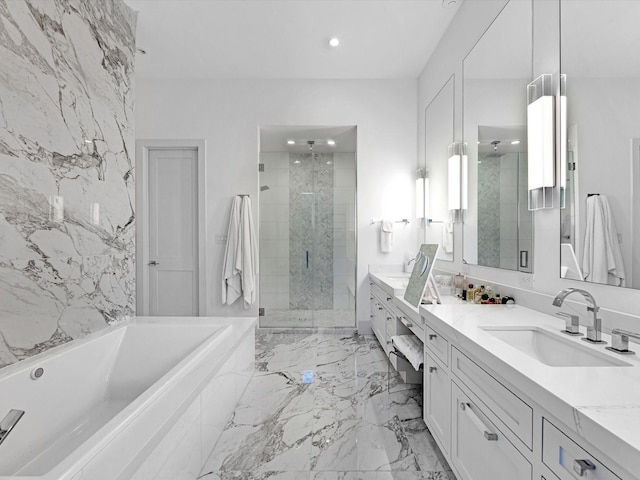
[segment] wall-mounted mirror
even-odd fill
[[[454,87],[455,79],[452,75],[425,109],[425,156],[428,181],[427,180],[428,189],[427,193],[424,243],[433,244],[440,244],[438,255],[439,260],[453,261],[454,249],[454,243],[453,224],[450,218],[446,201],[447,197],[448,149],[454,138]]]
[[[640,154],[640,58],[633,50],[640,42],[640,3],[636,0],[593,0],[586,2],[562,0],[561,5],[561,69],[563,85],[562,100],[566,100],[566,156],[562,155],[561,196],[561,277],[640,289]]]
[[[531,272],[533,263],[533,217],[527,206],[527,147],[526,128],[527,102],[526,89],[532,78],[532,0],[510,0],[463,61],[463,138],[468,158],[468,208],[465,214],[463,230],[463,256],[466,263],[526,272]]]

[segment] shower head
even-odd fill
[[[489,153],[485,155],[485,158],[500,158],[505,155],[502,153],[498,153],[497,150],[498,146],[501,142],[499,140],[491,141],[491,145],[493,145],[493,152]]]
[[[267,185],[264,185],[260,187],[260,191],[265,191],[270,189],[271,188]]]

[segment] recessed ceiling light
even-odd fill
[[[520,144],[520,140],[514,140],[510,143],[513,145],[515,145]]]
[[[295,141],[293,140],[287,140],[287,144],[292,145],[296,144],[295,143]]]
[[[335,146],[335,141],[330,139],[328,141],[327,139],[327,144],[331,146]]]
[[[329,40],[329,45],[333,47],[337,47],[340,43],[340,40],[336,37],[334,37]]]
[[[300,164],[301,163],[300,160],[296,160],[292,163],[296,164]]]
[[[457,0],[442,0],[442,7],[445,8],[449,8],[453,7],[458,4]]]

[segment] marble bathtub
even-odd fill
[[[0,448],[0,479],[44,479],[77,480],[81,478],[96,480],[174,478],[193,472],[197,474],[232,412],[253,371],[256,318],[189,318],[181,317],[147,318],[139,317],[0,370],[0,418],[12,409],[23,410],[24,414]],[[39,378],[33,379],[36,369],[43,369]]]

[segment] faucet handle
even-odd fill
[[[606,347],[606,349],[613,351],[620,354],[624,354],[629,355],[636,353],[628,349],[629,343],[629,337],[640,339],[640,334],[639,334],[621,329],[613,329],[611,332],[612,339],[611,342],[612,343],[611,347]]]
[[[579,316],[574,314],[570,314],[563,312],[556,312],[556,315],[566,317],[565,321],[566,325],[565,329],[560,331],[563,333],[574,336],[580,336],[584,335],[579,331]]]

